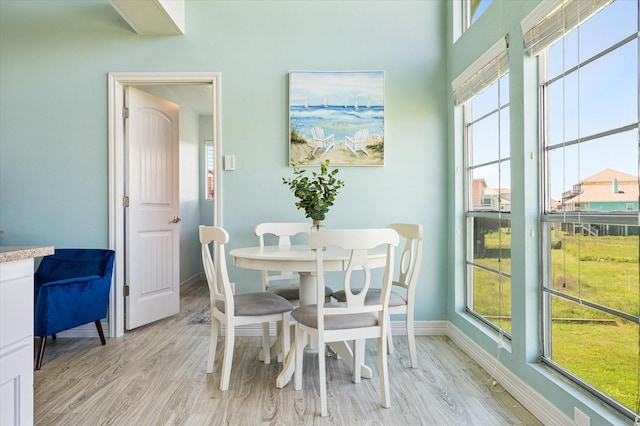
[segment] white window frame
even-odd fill
[[[472,19],[471,12],[472,4],[473,0],[463,0],[462,14],[463,30],[467,29],[473,24]],[[480,6],[481,0],[478,0],[478,7]],[[489,0],[490,2],[488,8],[494,0]],[[484,11],[475,18],[478,19]]]
[[[510,213],[502,211],[499,203],[493,211],[484,211],[480,209],[472,209],[473,182],[471,176],[474,167],[469,167],[469,149],[470,137],[468,133],[469,126],[473,126],[468,106],[473,98],[485,89],[498,81],[509,72],[508,59],[508,38],[506,37],[497,42],[475,61],[452,82],[455,104],[463,108],[463,114],[464,168],[465,172],[464,189],[464,209],[466,234],[465,251],[465,284],[466,292],[465,308],[468,313],[495,331],[499,338],[511,339],[511,334],[473,309],[474,303],[473,274],[474,268],[479,268],[505,279],[511,280],[511,274],[475,263],[470,260],[474,252],[474,221],[484,219],[496,219],[499,223],[503,220],[511,220]],[[500,113],[502,107],[508,107],[508,102],[506,106],[500,105],[497,111],[492,111],[487,114]],[[498,162],[511,159],[509,158],[500,158]]]
[[[204,151],[203,155],[204,163],[204,199],[213,201],[215,198],[216,182],[215,184],[216,174],[215,147],[214,140],[205,140],[204,143]],[[212,187],[210,188],[209,184],[209,171],[210,167],[213,171],[213,178]],[[210,195],[210,189],[213,190]]]
[[[541,328],[542,346],[541,362],[550,367],[631,419],[635,419],[637,414],[609,396],[555,363],[551,358],[551,295],[570,301],[578,302],[588,307],[638,323],[640,318],[616,310],[610,307],[601,305],[556,291],[551,287],[551,227],[566,224],[584,224],[628,226],[638,226],[639,216],[637,212],[599,212],[582,209],[582,204],[575,204],[574,211],[553,211],[550,205],[551,197],[547,194],[548,178],[546,163],[548,148],[546,144],[549,134],[546,115],[548,108],[545,99],[546,71],[548,47],[613,1],[614,0],[595,0],[588,2],[577,0],[558,0],[544,2],[522,21],[522,27],[525,40],[525,49],[532,55],[539,55],[541,135],[542,157],[541,189],[543,193],[541,197],[541,232],[540,236],[542,277],[543,281],[541,285],[543,311]],[[591,138],[622,132],[639,125],[636,123],[623,128],[611,129],[600,134],[584,138],[575,143],[587,142]],[[609,47],[587,61],[597,60],[608,52]],[[583,188],[579,185],[573,188],[573,193],[581,193]],[[563,75],[555,78],[565,78]]]

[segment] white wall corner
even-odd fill
[[[181,288],[185,288],[189,286],[198,285],[202,282],[202,285],[206,286],[206,277],[204,273],[205,272],[201,272],[181,282],[180,285]]]

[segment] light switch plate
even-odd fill
[[[235,156],[233,155],[228,155],[224,156],[224,170],[235,170]]]

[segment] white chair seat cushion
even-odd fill
[[[359,314],[331,315],[325,315],[324,319],[325,323],[325,329],[330,330],[346,329],[366,327],[376,326],[378,323],[378,319],[376,315],[372,313],[363,313]],[[317,328],[317,305],[313,304],[294,309],[292,313],[293,318],[301,324],[313,328]],[[331,307],[346,306],[346,303],[324,304],[325,307]]]
[[[381,290],[376,288],[370,288],[365,298],[365,305],[374,305],[379,303],[381,292]],[[390,294],[389,307],[407,305],[407,301],[404,297],[397,293],[392,290]],[[346,302],[345,290],[341,290],[334,293],[333,297],[340,302]],[[354,295],[359,293],[360,289],[354,289],[353,291]]]
[[[282,285],[275,285],[268,287],[267,292],[278,295],[288,300],[299,300],[299,284],[284,284]],[[326,286],[325,285],[325,298],[332,297],[333,291],[330,287]]]
[[[256,292],[252,293],[239,294],[234,296],[235,311],[234,316],[260,316],[264,315],[288,312],[293,309],[293,305],[285,299],[277,295],[264,292]],[[224,302],[219,301],[216,306],[221,312],[225,313],[225,307]]]

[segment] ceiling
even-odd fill
[[[199,115],[213,115],[213,95],[212,84],[208,83],[200,84],[181,84],[151,85],[137,86],[138,89],[148,92],[178,104],[183,108],[186,107],[194,111]]]
[[[169,91],[175,95],[178,100],[178,103],[184,106],[187,106],[200,115],[213,115],[213,101],[212,84],[200,84],[196,85],[192,84],[185,84],[183,85],[177,85],[165,86]]]

